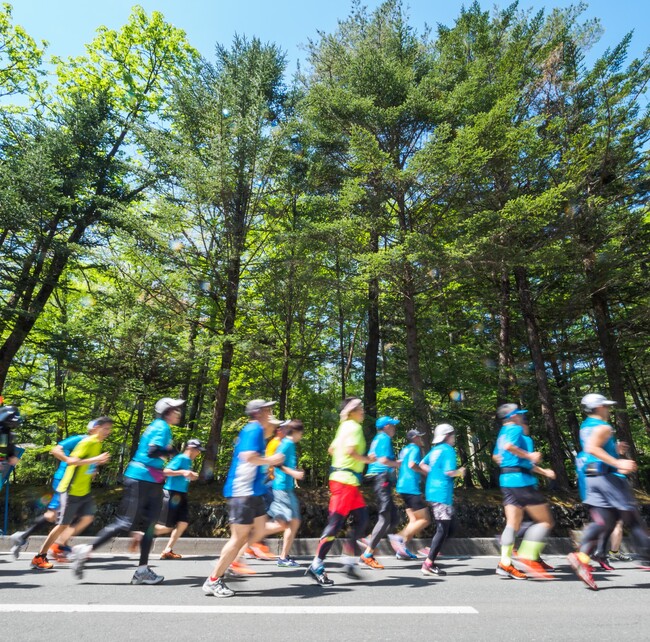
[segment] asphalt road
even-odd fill
[[[636,568],[635,563],[618,563],[616,572],[597,572],[598,592],[589,591],[571,572],[563,556],[545,558],[557,567],[555,581],[501,579],[495,575],[496,557],[475,557],[467,560],[447,559],[441,562],[449,573],[445,578],[427,578],[419,573],[420,564],[380,558],[387,567],[382,571],[363,569],[361,581],[350,580],[341,573],[340,558],[328,559],[328,570],[336,585],[324,589],[303,575],[304,570],[277,568],[273,562],[252,561],[256,576],[227,582],[238,594],[226,600],[202,595],[201,586],[212,566],[213,557],[195,556],[176,561],[152,561],[152,566],[167,579],[159,586],[133,586],[129,584],[136,562],[135,556],[122,555],[94,557],[80,583],[64,565],[52,571],[29,570],[31,555],[23,554],[17,562],[6,553],[0,554],[0,638],[10,640],[261,640],[465,640],[540,640],[649,639],[648,593],[650,573]],[[299,559],[306,567],[307,558]]]

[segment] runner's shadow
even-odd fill
[[[433,584],[443,579],[435,577],[428,578],[422,577],[415,576],[411,577],[389,577],[372,581],[364,579],[358,580],[351,580],[345,585],[350,587],[357,586],[368,586],[375,587],[388,586],[418,588]]]
[[[314,599],[321,598],[329,594],[338,594],[350,592],[352,589],[347,586],[340,586],[321,587],[314,584],[307,584],[295,585],[261,590],[253,590],[251,591],[241,590],[236,591],[236,597],[293,597],[301,599]]]
[[[42,585],[30,584],[19,583],[13,582],[0,582],[0,589],[25,589],[38,588],[42,588]]]
[[[599,584],[598,589],[599,593],[602,590],[608,590],[631,589],[635,590],[640,589],[645,589],[650,588],[650,583],[643,584],[634,584],[622,586],[618,585],[606,586],[602,586]]]
[[[47,575],[48,574],[52,574],[56,572],[54,569],[38,570],[31,569],[27,567],[26,568],[7,570],[3,570],[1,576],[20,576],[29,575],[33,577],[37,574]]]

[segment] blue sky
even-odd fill
[[[159,9],[167,20],[186,31],[190,43],[211,60],[215,43],[229,44],[236,33],[259,37],[263,40],[277,42],[287,53],[290,74],[299,58],[304,60],[305,52],[299,47],[317,35],[318,30],[331,31],[336,28],[337,20],[349,15],[351,0],[327,0],[323,3],[312,0],[243,0],[228,2],[221,0],[142,0],[138,3],[148,12]],[[49,41],[48,53],[63,56],[83,54],[83,45],[92,40],[96,28],[101,25],[117,29],[127,20],[131,7],[137,3],[131,0],[12,0],[14,21],[24,27],[35,39]],[[640,56],[650,43],[648,32],[643,26],[650,24],[650,3],[646,0],[592,0],[584,16],[601,18],[605,33],[591,55],[597,55],[620,40],[626,32],[636,28],[631,49],[633,56]],[[438,23],[452,25],[462,6],[471,3],[454,0],[411,0],[404,3],[410,8],[411,24],[420,30],[427,24],[434,26]],[[520,8],[547,9],[577,4],[569,1],[542,2],[535,0],[520,0]],[[380,0],[369,0],[363,3],[372,8],[380,4]],[[482,7],[491,8],[495,2],[482,0]],[[502,7],[510,3],[506,1],[497,3]]]

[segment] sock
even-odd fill
[[[211,582],[215,582],[220,578],[216,577],[210,576],[209,579]]]
[[[511,565],[512,561],[511,556],[514,545],[512,544],[505,546],[501,546],[501,563],[505,566]]]
[[[373,552],[371,549],[369,553],[368,550],[367,551],[363,553],[363,557],[368,558],[374,557],[373,556]]]
[[[149,565],[140,565],[139,567],[138,565],[137,571],[142,571],[147,570],[148,566]]]
[[[313,560],[311,564],[311,568],[315,570],[322,566],[323,562],[324,561],[320,558],[316,556]]]
[[[539,559],[541,552],[544,548],[545,542],[540,542],[530,541],[524,540],[519,548],[518,555],[522,558],[527,560],[531,560],[535,561]]]

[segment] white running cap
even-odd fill
[[[176,399],[165,397],[157,401],[154,407],[155,413],[161,416],[168,410],[174,408],[178,408],[184,404],[185,404],[185,400],[180,399]]]
[[[584,396],[581,401],[581,405],[586,411],[590,411],[603,406],[611,406],[616,405],[617,402],[608,399],[601,394],[595,393],[591,393]]]

